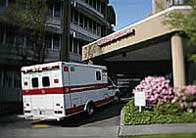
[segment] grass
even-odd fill
[[[127,136],[122,138],[196,138],[196,133],[178,133],[176,134],[165,134],[151,135],[147,135],[133,136]]]

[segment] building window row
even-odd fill
[[[58,2],[53,1],[51,2],[49,1],[47,5],[48,5],[48,16],[53,17],[61,17],[61,8],[62,10],[61,5],[60,1]]]
[[[0,0],[0,5],[1,7],[5,7],[6,5],[6,1],[4,0]]]
[[[12,3],[14,1],[12,0],[0,0],[0,7],[7,7],[8,5],[8,3]]]
[[[169,4],[169,6],[182,5],[186,4],[185,3],[185,0],[167,0],[167,4]]]
[[[73,53],[81,55],[82,53],[82,46],[85,45],[85,42],[79,40],[71,37],[70,40],[70,45],[69,49],[71,49],[69,51]]]
[[[3,30],[4,29],[0,28],[1,29],[0,34],[0,42],[1,44],[13,46],[18,47],[22,47],[26,48],[24,47],[31,49],[32,47],[32,42],[31,37],[23,35],[22,33],[18,33],[13,31],[13,29],[7,29],[7,31],[3,31]],[[61,39],[60,35],[56,34],[49,34],[47,35],[46,36],[46,40],[45,44],[46,44],[48,49],[53,50],[55,51],[60,49],[61,45]]]
[[[20,73],[18,72],[4,70],[0,70],[0,87],[3,88],[19,88],[21,87],[20,82],[21,82],[20,79]]]
[[[102,35],[102,26],[100,24],[93,20],[74,10],[72,8],[71,13],[71,22],[75,24],[76,25],[77,25],[88,31],[92,32],[92,33],[96,34],[96,35],[101,37]]]
[[[61,36],[57,34],[48,34],[46,37],[46,44],[48,49],[55,51],[59,51],[61,47]]]
[[[104,3],[103,3],[99,0],[83,0],[84,2],[88,4],[88,5],[92,7],[99,12],[103,14],[104,14],[105,10]]]
[[[47,2],[48,8],[48,16],[53,17],[60,17],[61,15],[61,5],[62,5],[60,1],[54,2],[56,1],[49,1]],[[0,0],[0,7],[7,7],[9,4],[14,2],[14,0]],[[26,4],[20,5],[24,8],[22,9],[26,9]]]
[[[12,28],[8,29],[5,31],[1,28],[0,29],[1,29],[0,34],[0,43],[2,44],[14,46],[21,47],[25,47],[26,37],[23,35],[19,33],[16,33]]]

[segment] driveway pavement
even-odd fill
[[[25,120],[17,117],[17,115],[7,116],[0,117],[0,138],[43,138],[47,137],[56,138],[62,138],[60,137],[67,138],[99,138],[101,137],[108,138],[112,137],[113,138],[117,137],[119,129],[120,119],[120,112],[122,108],[127,101],[126,99],[125,101],[119,104],[115,103],[112,103],[97,109],[96,113],[92,117],[88,118],[85,114],[81,114],[71,117],[68,118],[62,121],[56,122],[58,121],[48,121],[34,122]]]

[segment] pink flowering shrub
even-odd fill
[[[180,104],[181,108],[182,108],[187,111],[190,112],[196,111],[196,85],[188,85],[190,86],[186,86],[174,88],[174,92],[175,96],[173,100],[172,99],[173,104],[174,102],[178,102]]]
[[[152,107],[154,105],[158,103],[163,103],[171,101],[174,97],[174,95],[172,89],[169,84],[169,80],[168,80],[163,77],[154,77],[148,76],[150,77],[146,77],[145,79],[141,81],[139,85],[137,85],[133,91],[136,92],[140,91],[144,91],[146,95],[146,99],[147,101],[148,107]]]

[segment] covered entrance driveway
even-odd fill
[[[124,48],[117,51],[113,51],[113,52],[98,56],[92,59],[93,63],[98,64],[106,65],[108,69],[109,76],[111,76],[113,80],[115,80],[120,87],[121,91],[131,91],[144,77],[151,76],[164,76],[171,80],[171,84],[173,84],[172,75],[172,65],[171,44],[171,40],[170,42],[171,35],[166,35],[168,36],[161,37],[147,41],[143,43],[137,44],[137,45]]]
[[[122,86],[131,87],[133,88],[139,81],[145,77],[150,75],[157,76],[164,76],[169,78],[174,86],[184,86],[187,82],[185,78],[185,71],[187,67],[187,59],[186,61],[187,53],[187,45],[183,42],[186,38],[181,32],[181,30],[169,28],[167,25],[163,24],[166,15],[170,12],[174,11],[187,12],[189,9],[183,6],[178,7],[172,7],[157,14],[151,16],[139,22],[129,26],[121,30],[100,39],[83,47],[82,57],[83,61],[92,63],[97,64],[107,65],[110,75]]]

